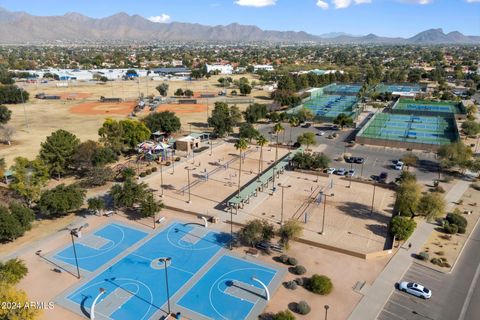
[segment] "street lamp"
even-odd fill
[[[352,179],[353,173],[352,174],[353,166],[353,162],[350,162],[350,166],[349,179],[349,184],[348,188],[351,188]]]
[[[278,185],[281,189],[282,187],[281,204],[281,220],[280,224],[283,225],[284,207],[284,189],[289,188],[292,186],[290,185],[282,185],[280,182]]]
[[[104,288],[100,288],[99,291],[99,293],[94,300],[92,304],[90,316],[90,319],[93,320],[95,319],[95,308],[96,304],[99,299],[106,291]]]
[[[76,253],[76,248],[75,244],[74,237],[80,238],[81,236],[81,231],[83,228],[84,227],[89,226],[86,224],[78,228],[70,229],[70,233],[72,242],[72,245],[74,253],[76,265],[77,273],[77,278],[80,279],[80,272],[79,268],[77,252]]]
[[[276,163],[273,167],[272,187],[272,192],[275,192],[276,190],[275,181],[275,177],[276,165]]]
[[[322,229],[320,233],[322,235],[326,234],[325,233],[325,224],[326,206],[327,198],[328,196],[333,197],[334,195],[333,193],[329,195],[326,194],[322,192],[320,194],[324,197],[323,201],[324,201],[323,213],[322,222]]]
[[[160,196],[162,199],[164,194],[163,183],[163,172],[162,159],[160,162],[160,169],[161,183],[160,188],[161,186],[161,192]]]
[[[330,307],[328,306],[330,305],[324,305],[325,311],[325,320],[327,320],[328,316],[328,311]]]
[[[376,180],[374,180],[373,189],[372,201],[371,208],[371,214],[373,213],[374,209],[374,201],[375,197],[376,185]]]
[[[190,184],[190,171],[193,171],[197,169],[195,168],[190,168],[187,166],[186,165],[185,170],[187,170],[188,191],[188,199],[187,203],[191,203],[191,199]]]
[[[165,276],[166,285],[167,297],[168,315],[172,314],[171,313],[170,304],[170,298],[168,282],[168,267],[167,262],[169,262],[171,261],[171,257],[168,257],[164,258],[159,258],[159,262],[164,262]]]

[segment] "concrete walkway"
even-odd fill
[[[412,253],[419,251],[422,247],[435,227],[436,226],[423,220],[417,227],[415,231],[405,244],[401,247],[382,272],[377,278],[351,314],[348,320],[373,320],[377,318],[392,293],[395,289],[395,284],[400,281],[411,265],[413,260]],[[447,210],[451,209],[456,201],[458,201],[464,193],[469,187],[471,181],[460,180],[455,185],[445,196],[447,203]],[[413,244],[409,250],[408,243]]]

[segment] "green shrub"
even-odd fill
[[[317,294],[323,295],[327,295],[328,294],[332,291],[333,287],[333,285],[330,279],[327,276],[315,274],[307,281],[306,286],[306,288],[311,291]]]
[[[165,164],[165,166],[170,166],[171,164],[170,160],[169,162],[168,160]]]
[[[176,157],[175,160],[176,162],[180,161],[180,157]]]
[[[456,234],[458,231],[458,226],[455,224],[451,224],[447,221],[445,223],[443,228],[446,233],[451,234]]]
[[[282,255],[279,257],[279,261],[285,264],[288,262],[289,257],[286,255]]]
[[[23,260],[16,258],[8,260],[4,263],[0,261],[0,280],[10,284],[17,284],[21,279],[25,277],[28,272],[28,270]]]
[[[435,265],[439,265],[441,263],[440,259],[436,258],[432,258],[430,261],[431,263]]]
[[[297,283],[294,281],[288,281],[284,283],[284,286],[288,289],[293,290],[297,289]]]
[[[295,273],[297,275],[302,275],[306,273],[306,268],[304,266],[300,265],[296,265],[293,269],[293,273]]]
[[[147,174],[146,173],[146,172],[142,172],[138,175],[143,178],[144,176],[145,178]]]
[[[445,252],[443,251],[439,251],[434,253],[437,254],[439,256],[444,256]]]
[[[305,301],[300,301],[296,306],[296,312],[297,312],[302,315],[304,315],[308,314],[311,310],[311,309],[307,302]]]
[[[468,222],[464,217],[459,214],[455,213],[449,213],[448,215],[447,213],[446,219],[450,224],[454,224],[458,226],[459,227],[466,228],[468,224]]]
[[[426,252],[420,252],[418,255],[418,257],[420,260],[427,261],[429,260],[429,254]]]
[[[289,310],[285,310],[285,311],[278,312],[278,313],[274,315],[272,320],[295,320],[295,317]]]
[[[288,264],[293,266],[297,265],[298,262],[296,258],[292,257],[289,257],[287,263],[288,261]]]
[[[158,168],[156,167],[152,167],[151,170],[153,172],[157,172]]]
[[[433,192],[444,193],[445,193],[445,192],[444,188],[440,186],[437,186],[433,188]]]

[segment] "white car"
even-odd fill
[[[399,289],[404,292],[411,294],[424,299],[428,299],[431,298],[432,294],[430,290],[426,288],[422,285],[417,283],[411,282],[404,282],[406,281],[399,283]]]
[[[332,174],[337,170],[334,168],[327,168],[325,172],[328,174]]]
[[[347,172],[348,171],[344,168],[341,168],[335,171],[336,176],[337,175],[344,176]]]
[[[321,136],[325,135],[325,132],[324,131],[320,131],[316,134],[319,136]]]
[[[394,166],[394,169],[397,170],[402,170],[404,165],[405,164],[401,161],[397,161]]]

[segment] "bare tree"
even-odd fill
[[[0,127],[0,134],[2,138],[3,141],[9,145],[11,145],[11,143],[13,136],[15,133],[15,128],[11,126],[5,125]]]

